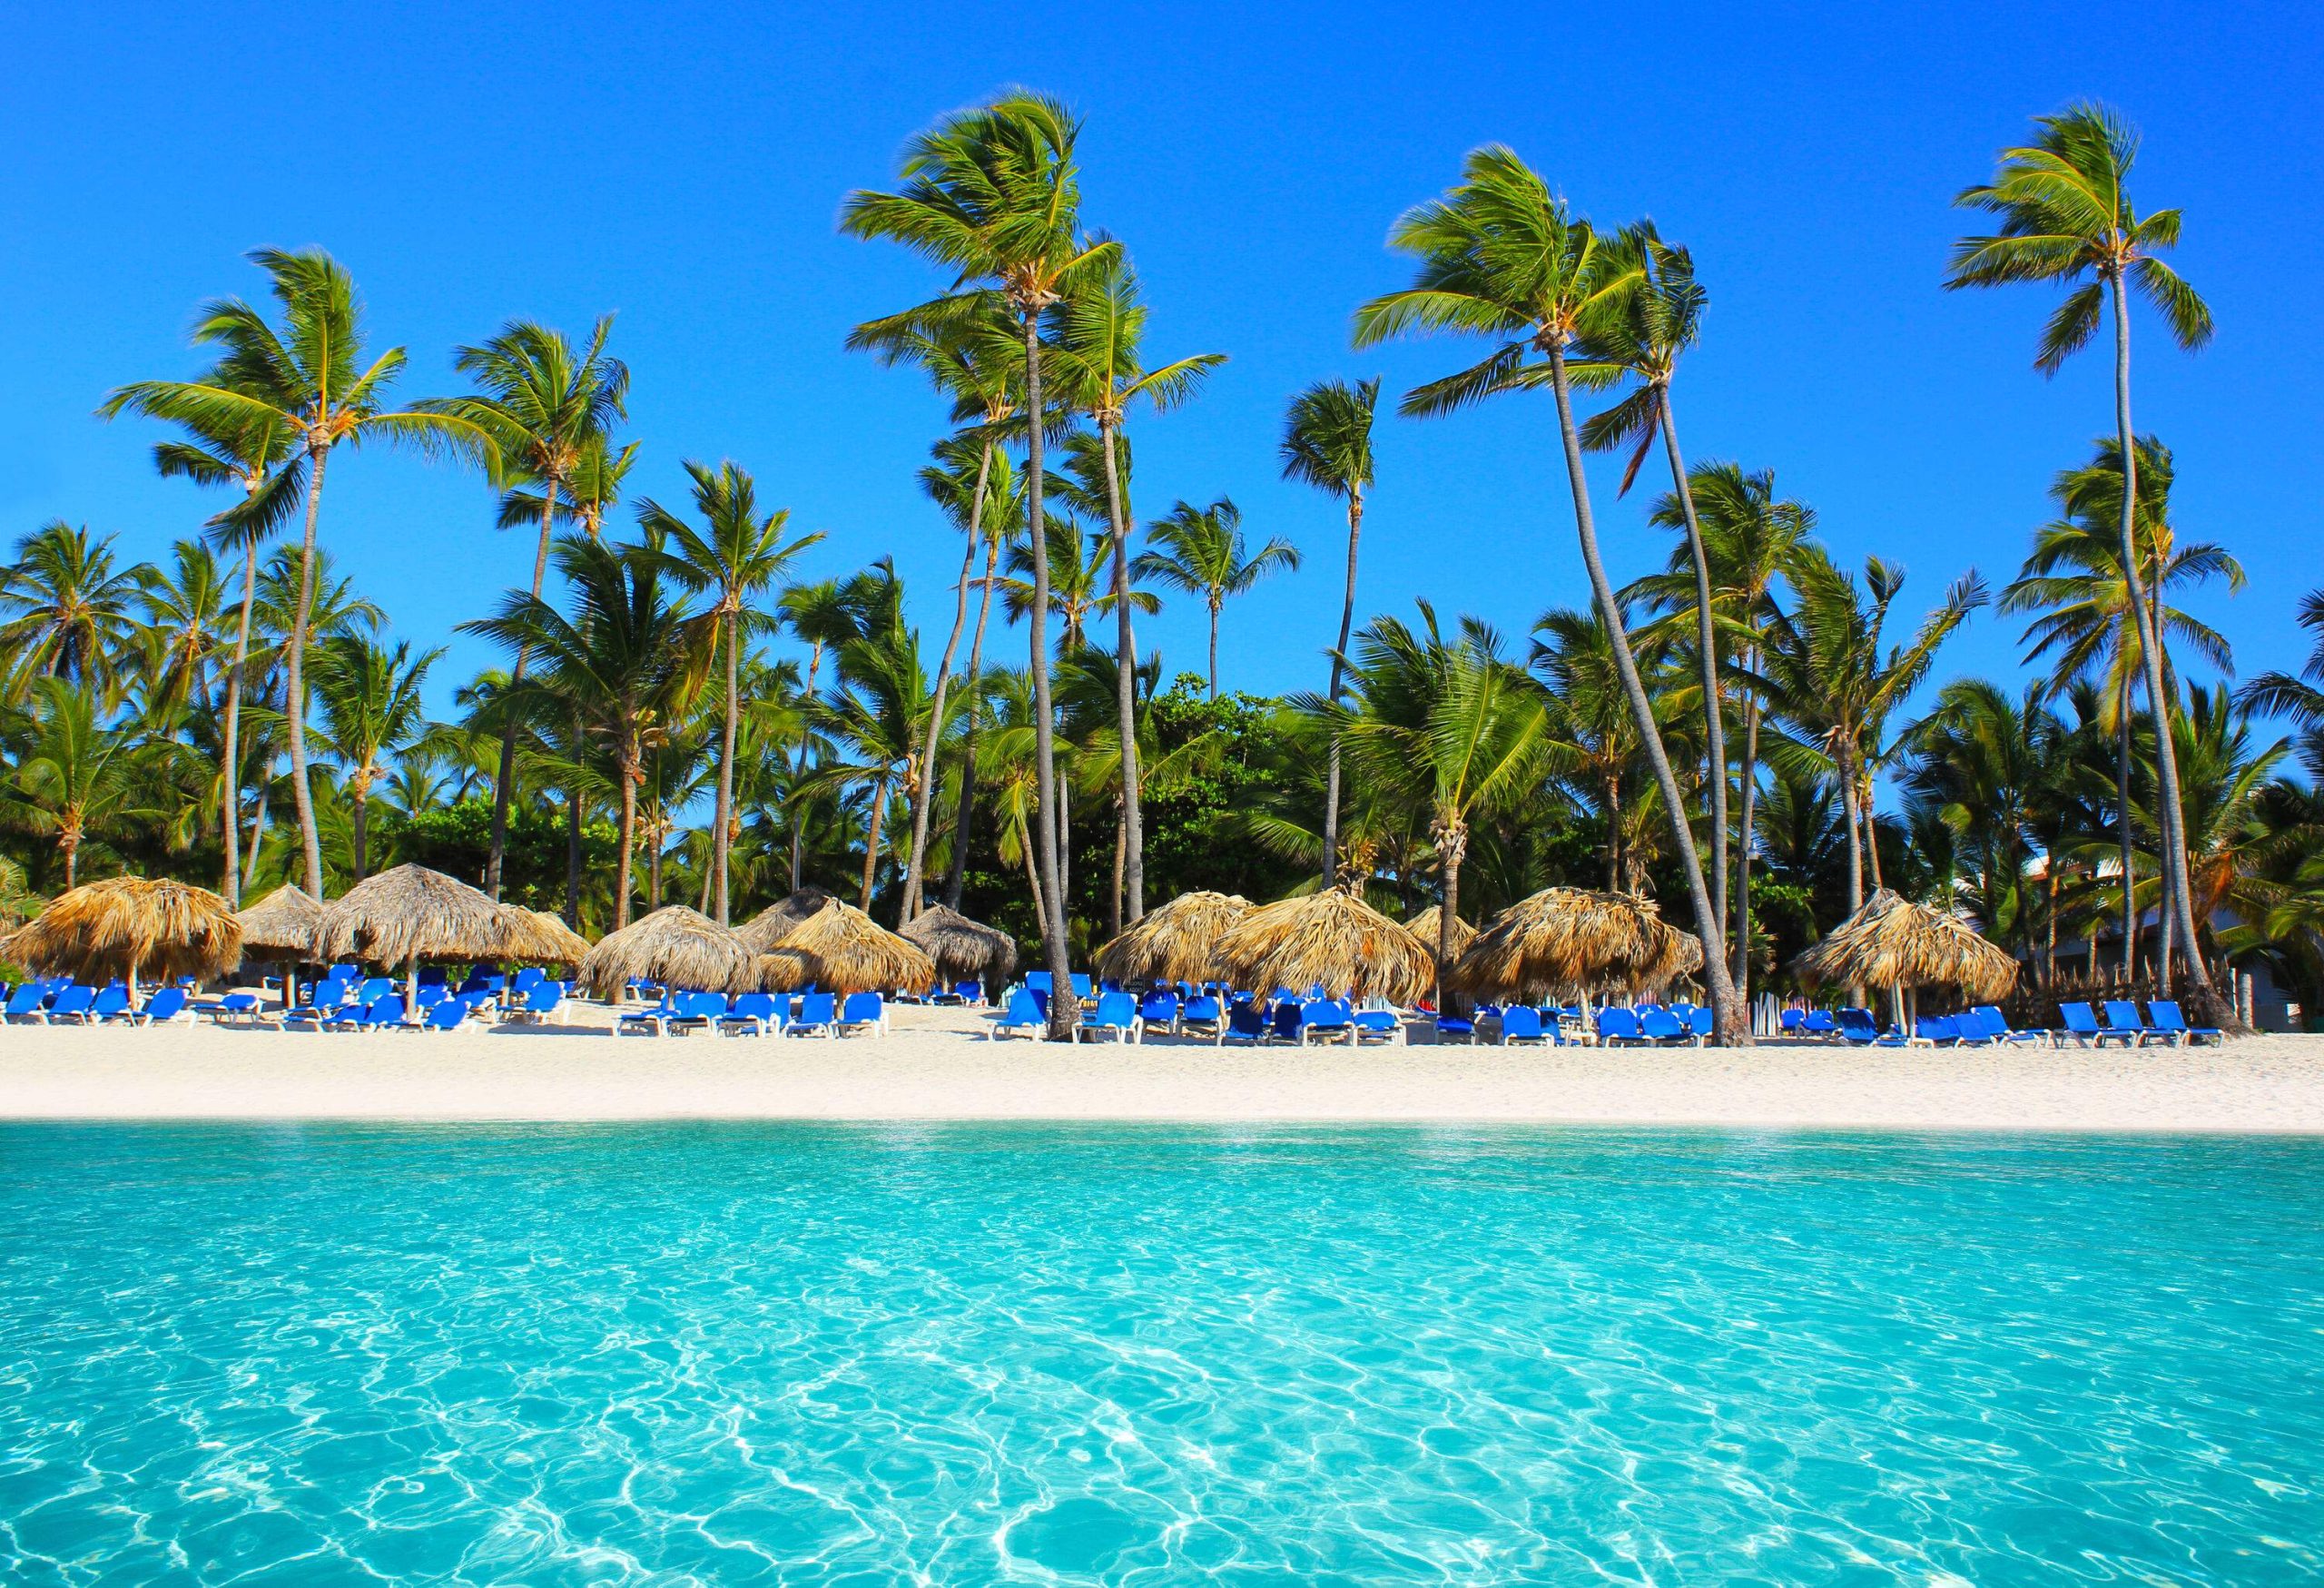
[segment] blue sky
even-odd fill
[[[1201,401],[1136,427],[1140,516],[1226,493],[1256,533],[1289,536],[1313,561],[1229,609],[1222,664],[1231,686],[1314,686],[1336,615],[1339,521],[1332,503],[1279,480],[1275,449],[1286,398],[1318,376],[1380,374],[1397,391],[1475,353],[1453,342],[1351,351],[1350,310],[1408,277],[1383,238],[1400,210],[1443,189],[1474,144],[1509,142],[1600,221],[1649,215],[1694,252],[1712,308],[1678,398],[1689,452],[1772,468],[1850,560],[1875,550],[1907,564],[1914,612],[1973,564],[1997,585],[2016,570],[2051,478],[2112,423],[2102,354],[2044,382],[2029,367],[2048,291],[1945,295],[1937,285],[1948,242],[1974,222],[1948,203],[2036,113],[2097,94],[2142,123],[2142,204],[2186,210],[2179,266],[2212,302],[2221,334],[2195,359],[2137,324],[2136,416],[2178,451],[2178,522],[2243,557],[2252,587],[2194,603],[2234,636],[2242,672],[2298,664],[2297,597],[2324,579],[2318,545],[2319,234],[2324,234],[2317,15],[2304,7],[714,7],[574,4],[547,7],[17,7],[13,19],[0,242],[0,427],[15,464],[0,475],[0,534],[64,516],[153,557],[215,505],[150,471],[151,427],[90,417],[112,385],[195,370],[182,330],[201,299],[262,290],[245,250],[321,243],[356,272],[379,342],[409,349],[409,397],[456,390],[449,350],[522,315],[572,329],[617,310],[615,350],[632,363],[640,493],[682,501],[681,459],[734,457],[825,541],[802,570],[835,573],[892,552],[939,646],[955,543],[911,482],[944,414],[916,378],[841,350],[850,324],[928,295],[936,279],[900,251],[841,239],[833,216],[850,187],[886,183],[903,140],[939,113],[1018,82],[1064,94],[1086,114],[1086,217],[1128,242],[1152,297],[1151,354],[1231,354]],[[1519,639],[1544,607],[1586,603],[1546,400],[1517,399],[1450,420],[1383,423],[1359,608],[1476,610]],[[530,571],[523,538],[495,535],[481,480],[384,451],[332,466],[322,533],[401,634],[432,645]],[[1601,466],[1596,498],[1617,577],[1659,564],[1668,546]],[[2014,675],[2016,626],[1984,615],[1945,666]],[[1202,615],[1185,601],[1141,630],[1177,669],[1200,667]],[[456,640],[435,697],[487,653]]]

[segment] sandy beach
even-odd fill
[[[1362,1049],[1237,1048],[1159,1039],[1134,1047],[985,1041],[978,1015],[956,1010],[900,1009],[885,1039],[612,1038],[604,1009],[585,1006],[570,1027],[485,1029],[455,1034],[329,1034],[201,1027],[97,1030],[12,1026],[0,1031],[0,1117],[17,1119],[328,1119],[557,1121],[680,1118],[1513,1122],[1966,1130],[2324,1133],[2324,1037],[2270,1036],[2206,1049],[1852,1050],[1823,1046],[1765,1046],[1748,1051],[1411,1046]]]

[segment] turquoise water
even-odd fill
[[[2324,1576],[2324,1143],[2260,1140],[1993,1140],[1590,1132],[717,1126],[468,1129],[0,1126],[0,1583],[853,1583],[2266,1584]]]

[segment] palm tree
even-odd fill
[[[2298,677],[2274,670],[2253,678],[2240,694],[2239,700],[2250,711],[2290,716],[2302,731],[2301,755],[2312,778],[2324,783],[2324,588],[2310,591],[2300,602],[2297,621],[2318,638]]]
[[[207,686],[219,651],[223,648],[224,585],[214,554],[202,541],[179,540],[171,547],[171,567],[148,571],[139,597],[145,617],[141,637],[149,650],[148,664],[153,672],[154,705],[170,709],[197,705],[205,712],[212,706]]]
[[[1651,832],[1640,822],[1630,782],[1640,757],[1638,736],[1621,686],[1610,633],[1596,613],[1554,608],[1537,619],[1531,664],[1552,707],[1544,739],[1553,774],[1583,808],[1595,804],[1606,825],[1605,879],[1608,891],[1638,891],[1642,883]]]
[[[2071,730],[2048,706],[2046,692],[2037,681],[2014,699],[2003,687],[1983,678],[1965,678],[1950,683],[1939,693],[1935,709],[1906,735],[1915,756],[1902,779],[1910,808],[1925,810],[1954,836],[1955,854],[1973,858],[1974,911],[1989,935],[2033,952],[2042,915],[2026,886],[2036,839]]]
[[[1585,423],[1581,434],[1586,449],[1610,450],[1628,443],[1632,448],[1620,488],[1626,495],[1658,433],[1661,439],[1694,576],[1697,659],[1701,672],[1712,839],[1711,891],[1724,942],[1728,917],[1728,771],[1710,571],[1689,476],[1678,440],[1670,392],[1679,358],[1696,343],[1707,300],[1686,249],[1661,242],[1650,222],[1642,222],[1626,231],[1619,241],[1634,274],[1631,291],[1585,332],[1580,350],[1584,360],[1635,382],[1630,395]]]
[[[786,588],[777,604],[780,616],[797,636],[810,643],[811,655],[803,686],[803,696],[813,700],[823,656],[864,632],[865,611],[872,598],[863,575],[846,581],[828,579]],[[790,890],[797,892],[803,882],[803,824],[795,809],[790,825]],[[803,784],[811,735],[803,731],[796,748],[792,779],[795,786]]]
[[[1692,903],[1720,1041],[1736,1045],[1751,1041],[1747,1015],[1736,994],[1688,814],[1623,626],[1618,600],[1600,554],[1572,402],[1566,355],[1581,333],[1633,290],[1638,273],[1512,152],[1495,145],[1471,153],[1461,183],[1444,197],[1406,212],[1391,235],[1392,245],[1421,259],[1415,286],[1377,298],[1357,311],[1354,338],[1364,346],[1411,332],[1443,331],[1500,336],[1507,340],[1481,363],[1414,390],[1400,407],[1415,417],[1446,413],[1498,393],[1549,387],[1555,401],[1581,549],[1599,612],[1614,636],[1621,682],[1662,797]]]
[[[34,710],[34,733],[16,764],[17,800],[24,821],[33,831],[54,833],[66,891],[76,885],[79,849],[92,826],[122,813],[129,794],[130,739],[104,725],[94,693],[86,682],[44,675],[31,686]]]
[[[2178,243],[2182,218],[2176,209],[2139,217],[2128,195],[2128,181],[2140,145],[2136,129],[2108,107],[2088,102],[2037,120],[2034,143],[2003,151],[1993,182],[1964,189],[1955,202],[2001,216],[1999,234],[1962,238],[1954,250],[1945,283],[1948,290],[2024,282],[2078,282],[2043,330],[2035,366],[2047,377],[2092,340],[2109,307],[2114,321],[2116,440],[2127,480],[2118,506],[2120,558],[2138,632],[2157,746],[2166,913],[2189,948],[2189,973],[2198,1010],[2215,1021],[2225,1017],[2196,944],[2174,736],[2167,714],[2175,695],[2166,678],[2135,544],[2136,455],[2131,403],[2128,291],[2132,288],[2161,313],[2176,344],[2192,352],[2210,340],[2214,325],[2203,301],[2157,253]]]
[[[845,757],[824,765],[818,775],[833,785],[870,784],[860,907],[869,912],[872,905],[886,808],[895,789],[918,790],[917,770],[930,755],[940,725],[932,719],[929,684],[921,658],[917,634],[902,618],[901,582],[883,563],[876,566],[889,581],[885,597],[862,633],[845,639],[836,651],[838,682],[821,707],[825,728],[845,747]]]
[[[740,709],[737,682],[743,647],[747,640],[776,632],[777,620],[752,605],[757,597],[773,587],[793,557],[824,538],[819,532],[786,540],[788,509],[760,515],[753,478],[730,459],[715,469],[690,459],[684,465],[693,480],[694,507],[704,522],[700,529],[648,498],[638,515],[650,543],[665,540],[675,549],[661,552],[665,570],[690,592],[710,592],[713,602],[698,619],[713,626],[725,663],[724,698],[712,849],[714,917],[724,926],[729,920],[729,858],[734,820],[734,751]]]
[[[589,735],[610,753],[618,790],[618,859],[614,928],[628,924],[639,788],[645,781],[647,754],[667,737],[703,684],[710,658],[690,613],[670,596],[660,558],[641,547],[611,546],[570,535],[556,541],[551,554],[571,593],[571,617],[537,597],[511,593],[494,616],[460,626],[514,649],[520,645],[543,656],[548,671],[544,692],[566,704]]]
[[[36,677],[60,677],[109,695],[115,687],[136,632],[133,612],[148,573],[144,565],[117,566],[112,536],[92,537],[87,528],[54,518],[17,541],[12,564],[0,577],[0,642],[13,660],[5,699],[21,701]]]
[[[320,846],[307,771],[304,670],[319,510],[328,459],[336,448],[377,439],[473,458],[497,470],[498,453],[490,435],[468,418],[430,411],[422,404],[400,410],[384,407],[385,393],[407,361],[403,348],[391,348],[369,364],[361,306],[350,275],[323,251],[260,250],[249,257],[269,274],[284,321],[279,333],[254,307],[234,298],[206,304],[196,321],[193,341],[222,350],[219,368],[202,380],[139,382],[116,390],[101,410],[110,417],[126,409],[182,425],[205,435],[232,434],[260,426],[283,426],[306,460],[306,495],[300,592],[287,648],[290,755],[308,892],[320,898],[323,892]]]
[[[895,240],[955,273],[960,289],[949,300],[967,313],[986,302],[980,291],[998,292],[1018,322],[1025,358],[1025,411],[1037,419],[1027,428],[1029,536],[1036,588],[1029,627],[1039,796],[1043,812],[1054,810],[1057,787],[1046,629],[1049,597],[1044,504],[1042,317],[1083,272],[1119,252],[1112,241],[1088,242],[1080,235],[1077,119],[1059,101],[1014,90],[989,105],[950,115],[910,143],[901,163],[901,192],[857,191],[845,201],[841,227],[851,236]],[[1045,961],[1060,986],[1070,974],[1057,833],[1045,818],[1039,836],[1037,869],[1047,894],[1042,918]],[[1049,1031],[1056,1040],[1068,1040],[1075,1021],[1070,1000],[1053,1000]]]
[[[1328,700],[1336,706],[1340,700],[1355,597],[1359,541],[1367,492],[1374,477],[1372,434],[1380,381],[1376,379],[1354,384],[1336,380],[1315,382],[1292,399],[1280,448],[1284,478],[1305,482],[1344,501],[1347,524],[1347,558],[1342,616],[1332,656]],[[1335,738],[1329,748],[1322,839],[1322,877],[1325,887],[1335,882],[1338,864],[1341,750]]]
[[[486,343],[455,349],[455,367],[477,384],[479,394],[424,402],[420,409],[459,418],[490,438],[505,468],[536,488],[538,533],[530,594],[540,597],[559,507],[594,448],[601,457],[613,425],[624,416],[629,373],[625,363],[604,353],[614,317],[606,314],[596,321],[586,348],[577,353],[562,332],[528,321],[511,321]],[[499,900],[516,745],[516,723],[505,729],[495,783],[492,828],[484,887],[493,899]],[[522,686],[528,657],[519,647],[510,672],[511,687]]]
[[[1203,598],[1208,617],[1207,689],[1214,701],[1218,694],[1217,646],[1220,615],[1226,598],[1246,593],[1274,571],[1295,571],[1301,560],[1297,549],[1281,538],[1272,538],[1254,553],[1241,530],[1241,511],[1224,496],[1204,509],[1180,500],[1167,516],[1147,526],[1150,548],[1137,557],[1134,571],[1153,582]]]
[[[368,873],[368,822],[372,787],[388,771],[381,762],[412,741],[427,724],[421,689],[428,671],[443,652],[440,646],[413,657],[409,641],[399,641],[392,648],[365,636],[344,633],[321,641],[316,650],[314,679],[327,748],[346,770],[346,791],[351,805],[351,881],[360,883]]]

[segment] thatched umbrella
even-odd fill
[[[882,928],[858,908],[833,898],[758,959],[756,969],[760,984],[772,991],[788,991],[811,982],[822,991],[845,993],[926,988],[936,980],[936,968],[929,954],[917,944]]]
[[[1151,911],[1097,952],[1095,958],[1099,975],[1124,981],[1199,982],[1217,975],[1216,951],[1219,939],[1250,915],[1255,906],[1243,896],[1199,891],[1183,894]]]
[[[241,927],[244,956],[284,964],[284,1006],[296,1002],[298,965],[316,960],[315,944],[324,906],[295,884],[287,883],[236,916]]]
[[[1995,1002],[2013,988],[2019,970],[2015,960],[1955,915],[1905,900],[1892,890],[1881,888],[1852,916],[1793,962],[1792,969],[1807,986],[1866,987],[1899,992],[1925,986],[1953,986],[1974,1001]]]
[[[927,953],[942,981],[952,983],[973,976],[981,981],[988,997],[1014,972],[1018,955],[1016,942],[1008,934],[940,904],[922,911],[898,933]]]
[[[1434,953],[1440,941],[1441,905],[1432,905],[1414,915],[1404,923],[1409,931]],[[1476,928],[1455,915],[1453,922],[1452,950],[1456,956],[1464,951],[1476,936]]]
[[[1334,887],[1256,908],[1217,941],[1215,953],[1219,972],[1236,985],[1263,994],[1279,987],[1301,991],[1318,983],[1334,997],[1379,996],[1403,1003],[1425,992],[1434,980],[1433,954],[1407,928],[1375,910],[1344,888]]]
[[[764,954],[773,948],[793,930],[821,911],[832,898],[825,890],[812,886],[803,887],[734,931],[754,952]]]
[[[510,942],[504,952],[506,957],[577,967],[592,946],[554,912],[504,906],[511,929]]]
[[[141,972],[163,981],[190,976],[205,981],[235,969],[241,962],[243,931],[225,900],[214,893],[172,880],[116,877],[82,885],[52,900],[34,920],[0,941],[0,956],[46,974],[68,974],[82,981],[127,980],[133,996]]]
[[[1503,911],[1477,933],[1454,967],[1452,979],[1471,996],[1501,999],[1563,998],[1609,985],[1631,991],[1662,986],[1701,967],[1700,942],[1663,922],[1654,903],[1630,894],[1552,887],[1535,893]]]
[[[350,958],[387,967],[404,966],[407,1008],[416,1008],[419,963],[423,960],[495,960],[508,954],[516,935],[510,919],[516,912],[496,903],[482,892],[443,873],[415,864],[403,864],[368,878],[337,900],[325,904],[313,951],[320,962]]]
[[[630,980],[642,978],[677,987],[703,991],[743,991],[756,987],[755,957],[749,946],[734,932],[686,906],[670,904],[600,940],[579,962],[578,977],[594,997],[617,1002]]]

